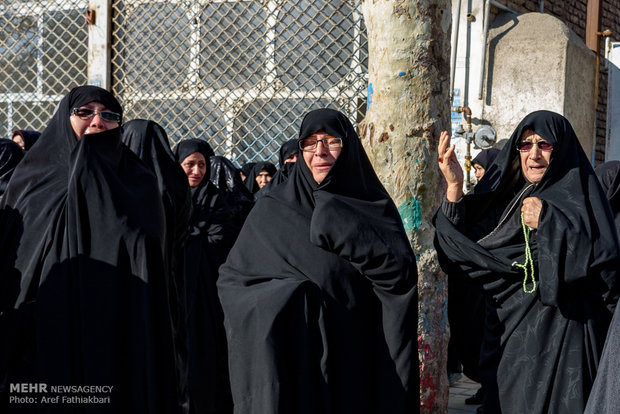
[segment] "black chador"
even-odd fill
[[[334,110],[324,109],[308,113],[302,122],[300,139],[322,130],[343,140],[342,150],[326,177],[318,185],[303,158],[297,161],[288,179],[258,200],[251,212],[226,262],[220,269],[218,289],[224,311],[229,350],[231,384],[236,413],[414,413],[419,411],[419,392],[417,338],[417,277],[416,262],[396,208],[375,174],[352,125],[344,115]]]
[[[97,409],[101,412],[168,413],[179,412],[171,323],[166,283],[167,277],[164,261],[165,230],[164,211],[156,177],[121,141],[120,127],[76,138],[70,122],[71,109],[96,101],[106,106],[108,111],[123,114],[119,103],[108,91],[92,86],[82,86],[72,90],[61,100],[48,126],[17,167],[0,206],[0,356],[0,389],[6,399],[10,383],[44,383],[50,385],[113,385],[110,402],[102,407],[80,407],[86,412]],[[27,412],[46,411],[50,406],[39,404],[27,407]],[[58,411],[71,412],[79,410],[74,406],[58,406]],[[9,410],[20,409],[19,405],[11,404]]]
[[[618,297],[617,275],[619,263],[619,250],[610,208],[591,166],[570,124],[563,116],[547,111],[537,111],[525,117],[474,190],[457,203],[445,202],[436,215],[436,246],[441,266],[448,274],[463,274],[481,284],[487,297],[487,314],[479,374],[486,393],[485,413],[520,413],[561,414],[582,413],[594,378],[608,326]],[[527,182],[522,175],[517,145],[526,130],[532,130],[553,146],[549,164],[541,180],[535,184]],[[539,197],[543,206],[537,230],[531,230],[521,223],[520,210],[524,197]]]
[[[224,261],[232,243],[234,233],[229,209],[222,193],[210,181],[210,164],[209,159],[214,153],[206,141],[198,139],[181,140],[173,151],[179,163],[193,153],[198,152],[203,155],[206,161],[206,171],[202,180],[198,185],[191,187],[193,208],[189,231],[184,250],[184,270],[186,290],[188,361],[188,385],[190,397],[190,413],[216,413],[220,414],[232,412],[232,402],[228,375],[226,339],[224,331],[223,315],[217,294],[216,283],[218,276],[218,268]]]
[[[167,134],[161,126],[153,121],[140,119],[134,119],[122,125],[122,142],[144,162],[156,176],[163,203],[166,226],[166,237],[165,258],[169,277],[167,281],[170,313],[173,329],[179,388],[179,399],[184,406],[188,405],[188,399],[186,387],[187,377],[187,360],[185,295],[184,276],[182,267],[183,257],[183,248],[188,231],[192,208],[191,197],[187,177],[171,151]]]

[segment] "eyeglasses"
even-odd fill
[[[313,139],[309,138],[303,139],[299,141],[299,148],[303,151],[313,151],[317,148],[318,142],[322,142],[325,147],[330,150],[340,148],[342,147],[342,138],[330,137],[329,138],[319,139]]]
[[[121,115],[115,112],[101,111],[85,108],[73,108],[71,111],[72,115],[76,116],[83,120],[91,119],[98,114],[104,121],[114,122],[121,123]]]
[[[534,144],[538,145],[537,146],[540,150],[548,152],[553,150],[553,145],[545,141],[540,141],[536,142],[536,143],[528,141],[522,141],[518,143],[517,142],[516,148],[521,152],[529,152],[532,148]]]

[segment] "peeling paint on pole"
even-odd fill
[[[362,7],[368,34],[369,64],[369,79],[366,117],[359,127],[359,135],[378,175],[396,204],[417,259],[419,279],[419,309],[418,338],[420,362],[421,413],[447,413],[448,388],[446,368],[448,332],[446,298],[447,294],[446,276],[440,270],[433,245],[434,229],[430,222],[445,193],[445,184],[437,166],[437,145],[440,131],[450,129],[450,114],[449,95],[451,0],[362,0]]]
[[[415,229],[419,228],[422,218],[420,204],[417,200],[411,197],[398,207],[398,211],[403,221],[404,226],[407,233],[409,233]]]

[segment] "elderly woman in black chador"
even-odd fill
[[[73,89],[63,98],[39,142],[29,150],[15,171],[0,206],[0,356],[0,391],[7,394],[11,383],[38,383],[80,386],[113,385],[110,402],[99,408],[107,412],[179,413],[173,345],[164,260],[165,232],[164,211],[155,175],[121,141],[122,107],[109,92],[95,86],[82,86]],[[51,410],[50,406],[39,403],[30,412]],[[0,410],[7,413],[21,408],[13,404]]]
[[[168,283],[168,289],[171,318],[173,325],[173,335],[179,380],[179,401],[187,401],[186,386],[187,367],[186,362],[186,339],[184,299],[185,295],[184,286],[184,276],[182,271],[183,249],[189,226],[189,222],[192,209],[191,198],[187,177],[172,153],[166,132],[160,125],[153,121],[141,119],[134,119],[122,125],[122,142],[144,162],[156,176],[163,203],[166,225],[166,253],[165,257],[169,276]]]
[[[223,413],[232,412],[232,407],[227,362],[227,350],[222,311],[215,285],[218,277],[218,268],[224,261],[231,246],[234,235],[228,207],[221,192],[210,182],[210,157],[215,154],[206,141],[198,139],[187,139],[179,142],[174,151],[175,156],[187,175],[192,195],[193,209],[188,235],[184,250],[184,270],[186,290],[188,361],[188,386],[190,398],[190,413]]]
[[[563,116],[547,111],[537,111],[525,117],[472,193],[462,196],[463,175],[446,132],[442,133],[439,144],[439,166],[448,184],[446,198],[436,217],[436,246],[442,268],[449,274],[463,273],[482,285],[487,297],[487,315],[479,375],[486,392],[485,413],[582,413],[590,390],[611,316],[618,298],[617,274],[619,267],[619,247],[608,202],[570,124]]]
[[[236,413],[410,413],[419,411],[419,389],[416,329],[417,325],[417,275],[415,259],[396,208],[378,179],[349,120],[336,110],[322,109],[308,113],[302,123],[299,137],[300,157],[287,180],[259,199],[251,212],[226,262],[220,269],[218,289],[225,315],[229,348],[231,383]]]
[[[16,143],[8,139],[0,139],[0,201],[6,189],[9,181],[15,169],[24,156],[24,150]]]

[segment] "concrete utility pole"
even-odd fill
[[[447,279],[440,270],[433,245],[434,229],[430,221],[445,194],[445,185],[437,164],[437,144],[440,131],[450,129],[449,79],[450,60],[451,0],[362,0],[362,7],[368,34],[369,64],[369,79],[366,117],[359,127],[360,136],[376,171],[397,205],[418,261],[420,308],[418,331],[420,355],[421,412],[447,413],[448,388],[446,371],[447,343],[449,338],[446,307]]]

